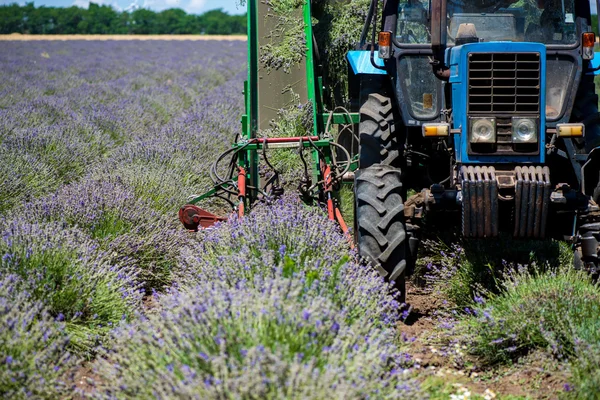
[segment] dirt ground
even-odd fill
[[[15,33],[17,34],[10,34],[0,35],[0,41],[68,41],[73,40],[96,41],[108,41],[106,40],[123,41],[135,40],[144,41],[156,40],[167,41],[196,41],[215,40],[219,41],[230,40],[240,40],[247,41],[246,35],[29,35]]]
[[[487,367],[479,366],[476,358],[467,358],[469,367],[457,365],[453,356],[445,355],[446,351],[440,347],[435,339],[442,328],[438,324],[440,319],[435,313],[446,305],[441,297],[407,283],[407,300],[411,306],[411,312],[405,323],[399,327],[405,338],[411,343],[406,349],[423,372],[419,374],[425,388],[429,388],[441,398],[454,394],[459,398],[468,398],[475,395],[488,399],[554,399],[564,392],[570,376],[567,369],[555,360],[549,359],[542,352],[528,355],[511,366]]]

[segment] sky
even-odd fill
[[[237,6],[238,0],[92,0],[93,3],[110,5],[119,10],[123,10],[134,7],[139,7],[151,9],[155,11],[159,11],[170,8],[180,8],[191,14],[200,14],[213,9],[221,8],[230,14],[241,14],[245,12],[245,7]],[[83,7],[87,7],[90,1],[88,0],[0,0],[0,5],[15,3],[23,4],[27,2],[33,1],[35,6],[62,7],[67,7],[73,5]]]

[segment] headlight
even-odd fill
[[[472,143],[496,143],[496,124],[495,119],[491,118],[471,118],[470,141]]]
[[[512,143],[537,143],[538,139],[537,119],[521,118],[512,118]]]

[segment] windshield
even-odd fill
[[[448,22],[448,44],[454,44],[460,25],[466,23],[474,24],[478,39],[484,41],[519,41],[538,42],[546,44],[572,44],[577,42],[575,26],[574,0],[521,0],[517,1],[507,0],[447,0]],[[410,0],[401,0],[399,5],[397,35],[399,43],[426,44],[430,43],[430,1]]]

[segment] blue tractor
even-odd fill
[[[575,265],[597,275],[599,267],[600,216],[600,120],[593,76],[600,66],[600,57],[594,58],[595,35],[592,29],[592,12],[598,4],[583,0],[371,0],[368,9],[354,11],[367,19],[359,43],[348,55],[348,87],[343,108],[338,106],[323,69],[331,62],[314,32],[314,23],[325,0],[248,0],[248,79],[244,87],[246,111],[242,118],[242,133],[234,145],[219,157],[210,172],[216,187],[201,195],[194,196],[179,211],[180,220],[187,229],[196,230],[226,219],[207,212],[196,205],[209,198],[219,197],[229,202],[239,218],[256,202],[280,196],[287,188],[279,182],[279,173],[267,156],[267,149],[297,151],[305,170],[297,188],[304,202],[323,204],[331,220],[337,220],[345,233],[350,235],[335,195],[344,182],[354,186],[354,237],[361,255],[367,259],[405,295],[405,277],[415,263],[425,216],[429,219],[446,219],[460,225],[463,237],[495,239],[501,233],[525,240],[556,238],[569,241],[575,250]],[[289,137],[272,137],[269,133],[288,104],[304,127]],[[348,141],[331,133],[334,124],[355,128]],[[327,0],[328,5],[341,5],[345,0]]]
[[[358,249],[404,292],[404,276],[415,260],[424,215],[447,217],[450,210],[461,216],[463,237],[493,239],[503,231],[523,240],[553,238],[568,240],[575,249],[575,265],[597,275],[600,255],[600,133],[594,73],[598,68],[594,61],[595,36],[592,30],[592,11],[598,8],[586,0],[387,0],[383,2],[372,0],[360,47],[347,55],[350,65],[350,91],[360,116],[359,168],[355,176],[356,224]]]

